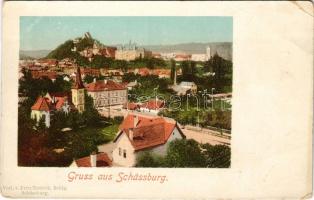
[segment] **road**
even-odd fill
[[[182,130],[186,137],[186,139],[193,139],[200,143],[208,143],[212,145],[221,144],[230,145],[230,139],[221,137],[215,135],[209,134],[211,133],[206,133],[199,131],[184,129],[182,129]]]

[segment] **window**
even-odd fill
[[[126,158],[126,150],[123,150],[123,157]]]
[[[119,156],[121,156],[121,148],[119,146]]]

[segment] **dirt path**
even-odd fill
[[[182,130],[184,134],[185,134],[187,139],[193,139],[200,143],[208,143],[214,145],[219,144],[223,144],[230,145],[230,139],[225,138],[213,135],[209,133],[205,133],[198,131],[183,129]]]

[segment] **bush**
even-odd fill
[[[203,153],[206,159],[206,167],[213,168],[226,168],[230,167],[231,151],[229,146],[223,145],[215,145],[206,144],[202,145],[202,147],[204,149]]]
[[[231,154],[230,147],[225,145],[220,145],[200,144],[192,139],[185,140],[185,139],[180,140],[176,139],[170,143],[167,150],[167,154],[163,157],[155,154],[149,151],[144,151],[138,155],[137,160],[136,167],[171,167],[169,168],[178,167],[183,168],[187,167],[196,168],[226,168],[230,167],[230,162]]]
[[[149,151],[143,151],[145,152],[141,152],[137,157],[137,162],[136,167],[163,167],[164,163],[164,158],[153,153]]]

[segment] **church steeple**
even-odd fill
[[[81,78],[80,68],[78,67],[77,66],[76,79],[75,77],[75,82],[71,90],[72,94],[72,102],[76,108],[77,108],[80,113],[84,111],[85,109],[85,88]]]
[[[80,89],[84,88],[84,85],[81,78],[80,67],[77,67],[76,77],[74,86],[71,88],[76,89]]]

